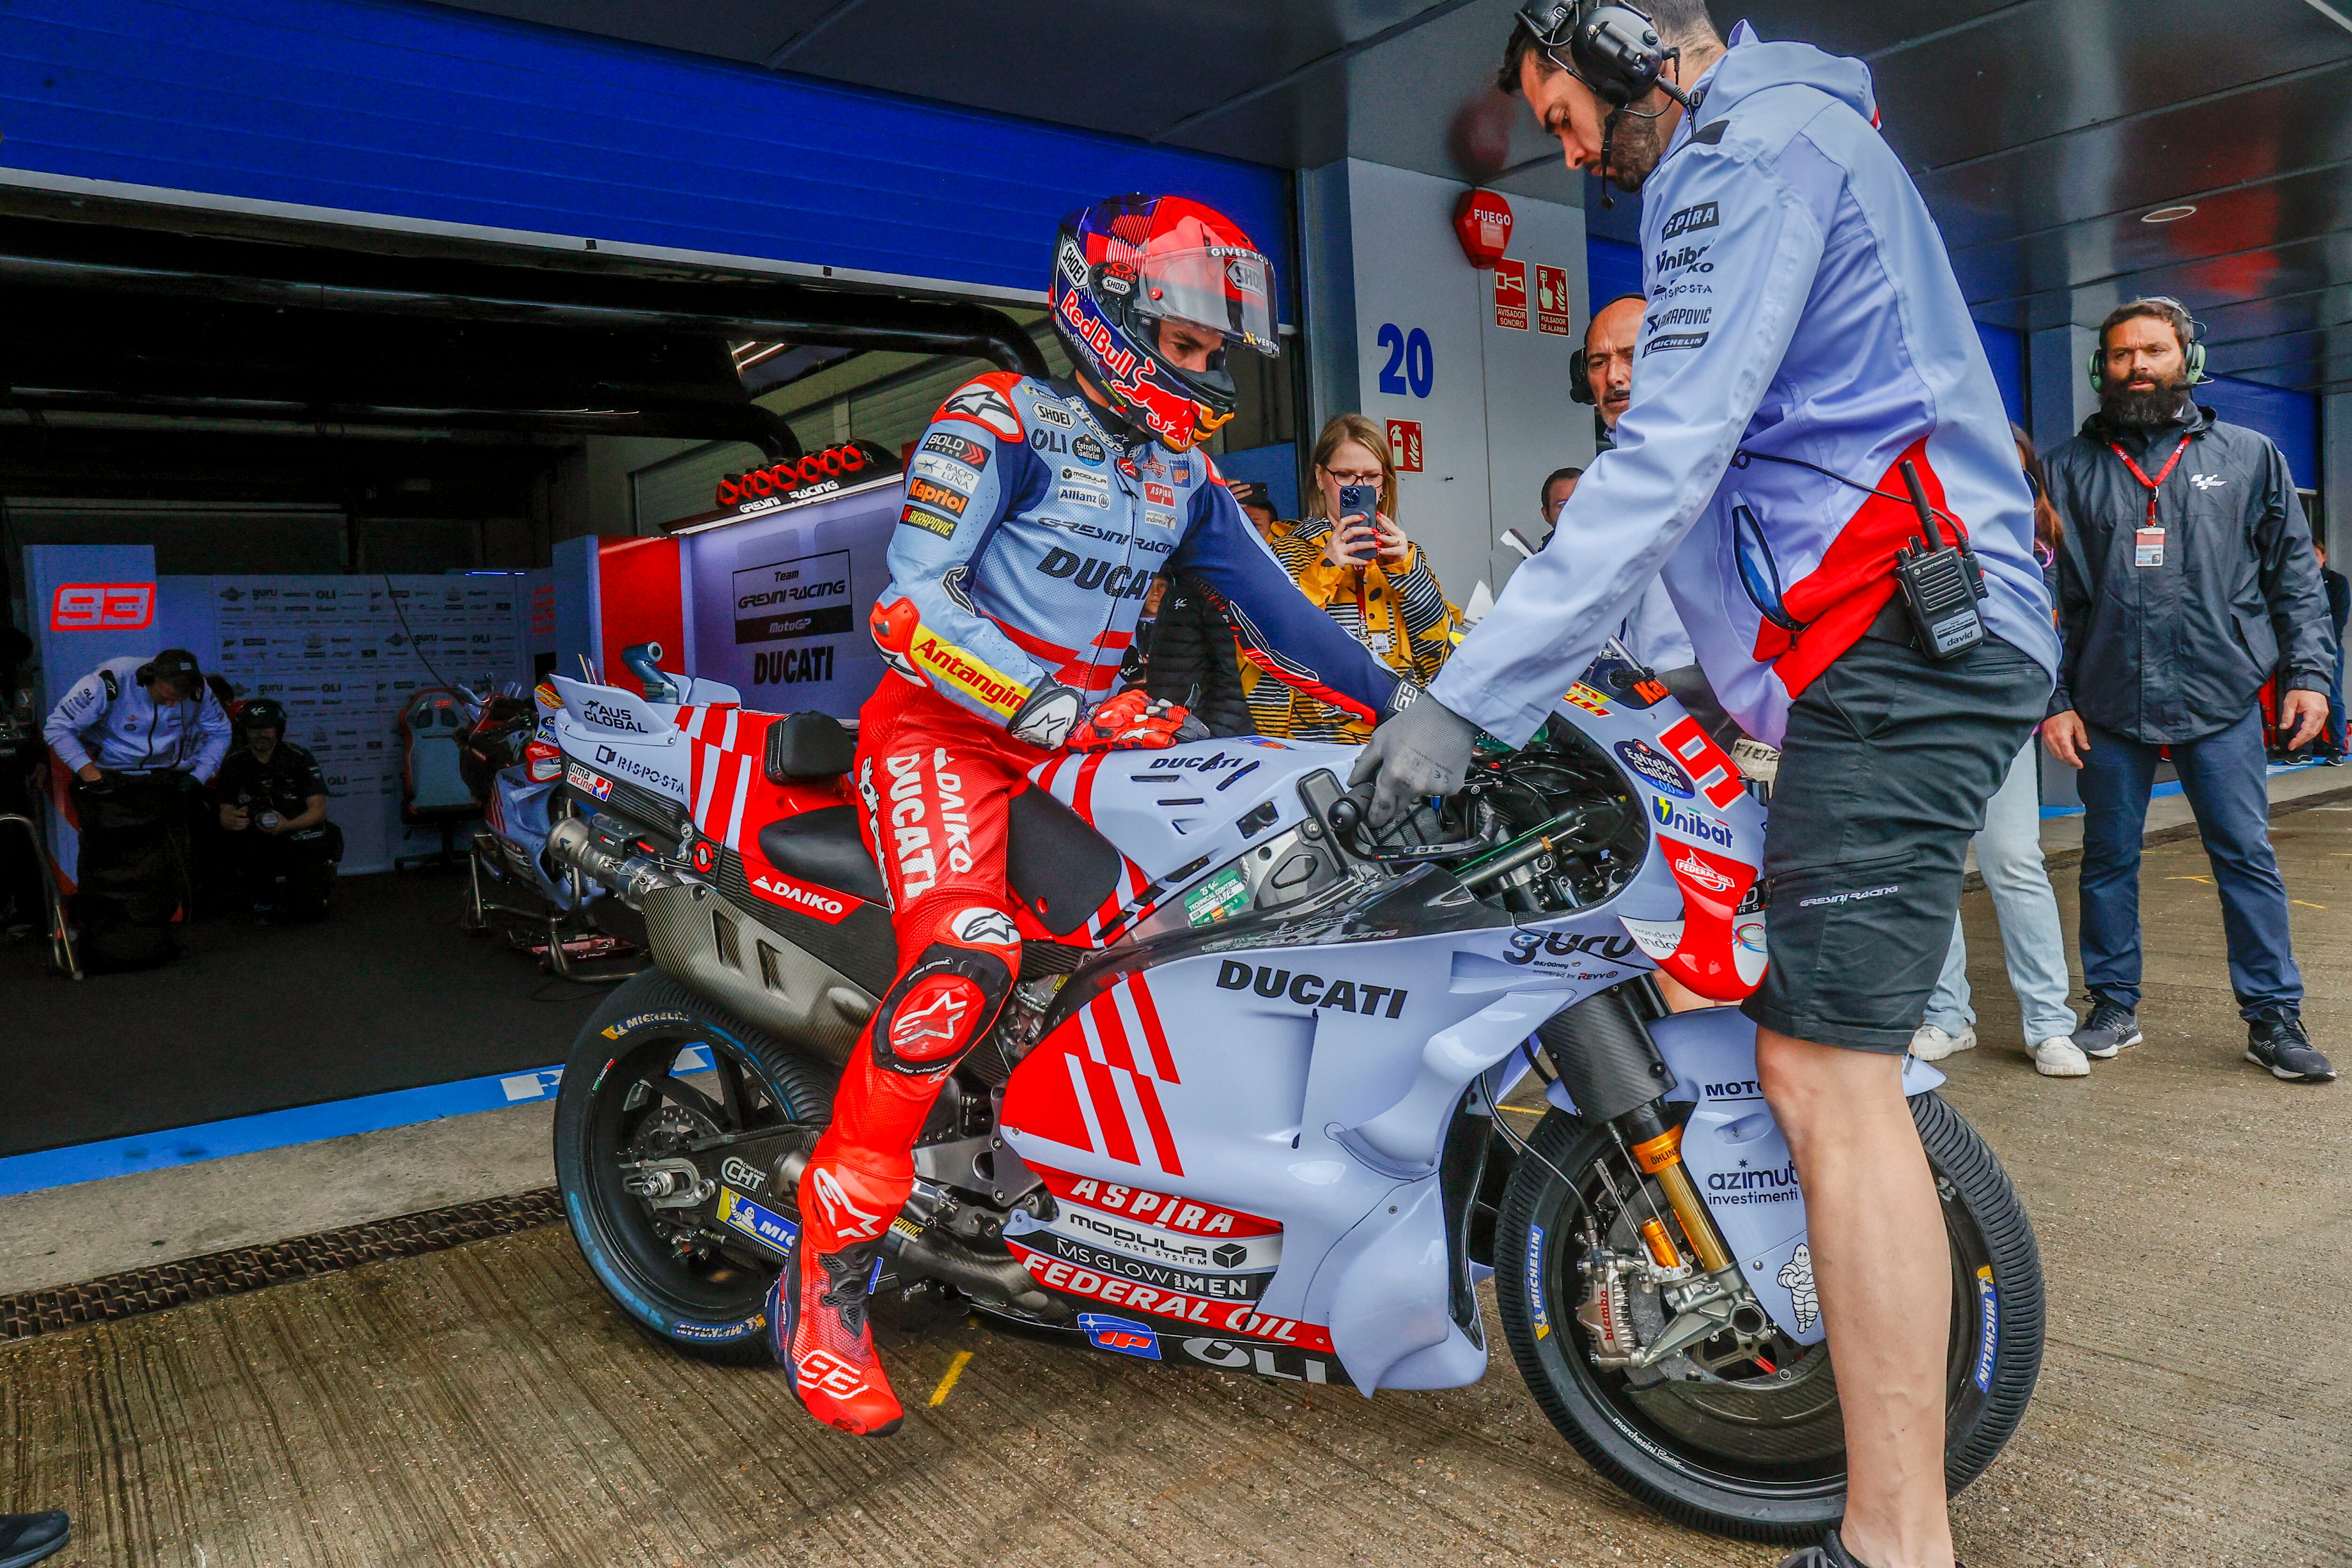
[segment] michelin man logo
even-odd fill
[[[1790,1292],[1799,1332],[1808,1331],[1819,1312],[1817,1294],[1808,1244],[1801,1243],[1777,1277],[1777,1281]]]

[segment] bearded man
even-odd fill
[[[2092,1016],[2074,1039],[2090,1057],[2112,1057],[2142,1038],[2139,877],[2145,819],[2160,748],[2168,747],[2203,837],[2222,908],[2232,989],[2250,1030],[2245,1058],[2284,1081],[2325,1083],[2336,1075],[2326,1058],[2312,1047],[2299,1016],[2304,985],[2293,952],[2288,901],[2267,831],[2266,747],[2255,694],[2276,677],[2282,749],[2305,742],[2324,725],[2336,652],[2312,538],[2283,454],[2260,432],[2218,420],[2189,391],[2202,376],[2201,330],[2176,300],[2156,297],[2126,302],[2105,318],[2091,371],[2102,407],[2044,459],[2049,494],[2065,526],[2055,594],[2064,651],[2042,736],[2053,755],[2078,770],[2087,821],[2080,876],[2080,945]]]

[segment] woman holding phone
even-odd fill
[[[1361,414],[1336,416],[1322,430],[1314,449],[1306,517],[1286,531],[1277,528],[1268,544],[1302,590],[1370,651],[1419,685],[1433,679],[1450,652],[1456,613],[1428,564],[1399,523],[1395,471],[1385,441],[1377,427]],[[1250,691],[1251,714],[1261,735],[1349,744],[1366,740],[1370,727],[1280,682],[1260,681]]]

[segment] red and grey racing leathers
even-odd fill
[[[1369,720],[1381,718],[1401,697],[1399,679],[1297,591],[1198,451],[1178,456],[1113,434],[1073,386],[1006,374],[982,376],[949,398],[909,458],[904,510],[887,553],[893,579],[871,612],[874,635],[894,670],[863,708],[855,770],[868,839],[890,889],[900,965],[840,1084],[831,1123],[801,1180],[798,1279],[780,1282],[775,1316],[781,1358],[812,1414],[852,1432],[887,1432],[901,1416],[865,1331],[865,1294],[883,1237],[912,1189],[910,1147],[951,1067],[989,1028],[1019,972],[1020,942],[1004,870],[1007,804],[1092,709],[1113,694],[1151,577],[1163,572],[1196,586],[1232,619],[1244,654],[1270,675]]]

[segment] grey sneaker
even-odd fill
[[[2249,1044],[2246,1059],[2268,1069],[2275,1078],[2284,1081],[2318,1083],[2333,1080],[2336,1074],[2327,1058],[2312,1047],[2298,1014],[2282,1009],[2262,1015],[2249,1021]]]
[[[2073,1042],[2089,1058],[2100,1059],[2113,1058],[2123,1049],[2141,1043],[2144,1037],[2134,1008],[2096,997],[2087,1024],[2074,1032]]]
[[[1914,1033],[1909,1048],[1910,1054],[1923,1062],[1938,1061],[1961,1051],[1974,1048],[1978,1043],[1976,1032],[1972,1026],[1965,1026],[1957,1037],[1937,1026],[1923,1025]]]

